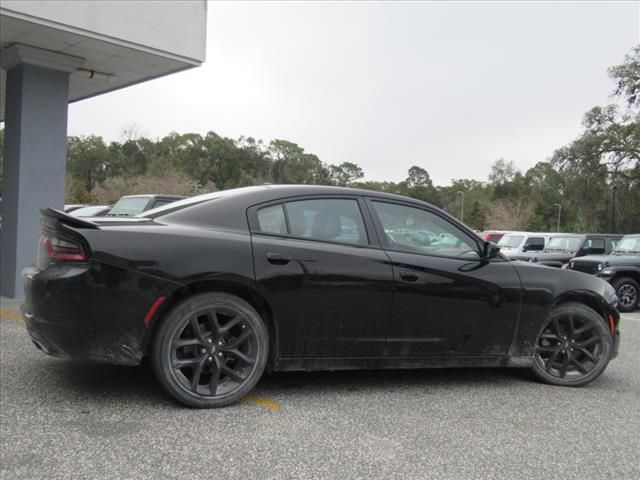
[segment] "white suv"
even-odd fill
[[[539,252],[543,251],[551,235],[552,234],[546,233],[518,232],[511,232],[504,235],[497,243],[500,248],[501,253],[510,258],[512,258],[520,254],[528,252]]]

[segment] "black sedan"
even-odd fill
[[[131,218],[79,219],[54,210],[45,210],[37,265],[24,271],[26,299],[23,308],[27,329],[37,347],[45,352],[79,360],[135,365],[148,355],[157,378],[173,397],[193,407],[217,407],[236,402],[252,389],[264,371],[477,366],[531,367],[539,379],[557,385],[580,386],[597,378],[616,354],[619,339],[615,292],[607,282],[586,274],[505,260],[495,245],[481,240],[473,231],[436,207],[405,197],[361,190],[312,186],[259,186],[219,192],[182,200]]]

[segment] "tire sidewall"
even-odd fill
[[[540,335],[549,323],[556,317],[562,317],[571,312],[575,315],[589,318],[596,326],[603,341],[603,348],[602,359],[594,369],[586,375],[576,379],[564,379],[556,377],[546,372],[544,365],[539,357],[537,351],[534,352],[533,371],[537,378],[546,383],[561,386],[582,386],[591,382],[601,375],[606,368],[611,358],[613,351],[613,338],[604,320],[593,310],[585,305],[574,303],[568,303],[556,307],[545,320],[535,340],[535,347],[537,347]]]
[[[625,277],[623,278],[617,279],[612,282],[617,295],[620,299],[620,295],[617,294],[621,288],[626,285],[630,285],[634,287],[636,291],[636,299],[635,303],[629,306],[622,306],[619,302],[618,306],[618,310],[625,313],[632,312],[638,308],[640,301],[640,287],[639,283],[635,280],[629,277]]]
[[[254,388],[262,375],[268,358],[269,344],[268,333],[263,320],[251,305],[239,297],[224,293],[205,293],[192,296],[181,302],[162,319],[152,341],[151,361],[154,372],[159,381],[168,393],[181,402],[189,406],[197,408],[212,408],[226,406],[237,402]],[[199,395],[186,389],[178,379],[171,365],[171,346],[173,338],[179,329],[184,328],[185,317],[212,306],[228,309],[235,310],[242,314],[255,333],[257,344],[257,353],[256,360],[245,382],[231,392],[213,397]]]

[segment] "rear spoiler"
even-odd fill
[[[100,229],[99,225],[91,221],[76,217],[70,215],[59,210],[54,209],[50,208],[46,208],[40,210],[43,216],[51,218],[56,220],[63,224],[73,227],[81,228]]]

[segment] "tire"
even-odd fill
[[[610,361],[613,350],[613,338],[604,319],[592,309],[582,304],[574,303],[566,303],[555,308],[547,318],[536,340],[533,368],[535,376],[546,383],[562,386],[583,386],[595,380],[605,369]]]
[[[625,313],[632,312],[639,307],[640,299],[640,286],[637,281],[629,277],[624,277],[613,280],[612,285],[616,292],[618,299],[618,310]]]
[[[170,311],[162,320],[154,336],[151,348],[151,362],[154,373],[165,390],[179,402],[194,408],[214,408],[227,406],[237,402],[251,391],[262,375],[268,358],[269,344],[268,333],[263,320],[253,307],[241,298],[225,293],[203,293],[187,298]]]

